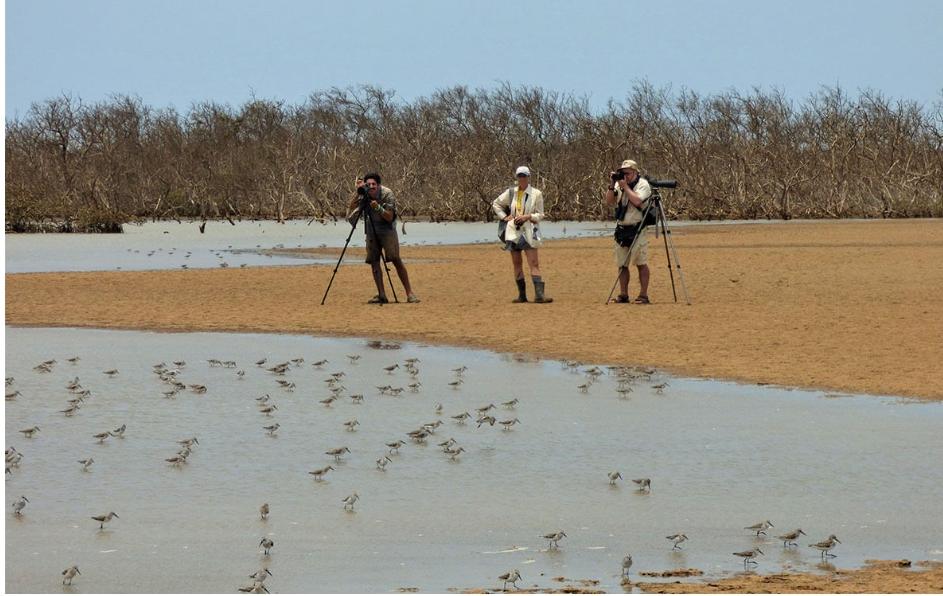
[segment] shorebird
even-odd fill
[[[31,438],[41,429],[37,426],[36,426],[18,431],[23,434],[25,438]]]
[[[109,430],[104,432],[96,434],[95,435],[94,433],[93,438],[97,438],[99,443],[103,443],[106,439],[112,436]]]
[[[186,366],[187,365],[186,361],[182,360],[178,360],[180,361],[172,361],[173,364],[178,368],[182,368]]]
[[[549,541],[548,549],[558,548],[558,542],[563,538],[567,536],[563,530],[559,530],[561,531],[546,534],[541,537]]]
[[[115,437],[122,438],[123,438],[124,433],[126,430],[126,424],[122,424],[121,426],[117,428],[112,431],[110,431],[110,434]]]
[[[429,432],[430,434],[434,434],[435,430],[442,424],[442,420],[437,420],[430,423],[423,424],[423,428]]]
[[[424,441],[430,434],[428,430],[423,428],[406,433],[410,438],[418,443],[423,443]]]
[[[477,421],[479,429],[483,424],[488,424],[493,427],[497,420],[492,416],[480,416]]]
[[[326,359],[323,359],[318,361],[311,364],[312,367],[319,368],[328,363],[330,362]]]
[[[459,378],[455,380],[448,383],[453,389],[457,389],[461,386],[463,382],[463,378]]]
[[[63,585],[72,585],[72,580],[77,574],[81,574],[78,567],[75,565],[73,565],[68,568],[64,570],[61,574],[64,578],[62,582]]]
[[[17,516],[21,516],[22,514],[21,512],[29,501],[25,496],[21,496],[18,500],[13,502],[12,505],[13,514]]]
[[[768,520],[766,520],[743,528],[756,532],[757,537],[761,534],[766,535],[766,530],[771,527],[774,527],[772,523]]]
[[[121,518],[114,512],[110,512],[103,515],[96,516],[92,516],[91,519],[95,520],[100,522],[100,530],[104,529],[104,524],[110,522],[114,518]]]
[[[266,363],[268,359],[267,358],[263,358],[255,362],[256,365],[260,367],[264,366]]]
[[[463,447],[460,446],[455,449],[447,447],[443,450],[449,456],[452,461],[456,461],[457,457],[463,452],[465,451]]]
[[[758,547],[747,551],[736,552],[732,554],[736,556],[743,558],[745,567],[749,564],[756,564],[755,557],[759,554],[764,554]]]
[[[399,368],[399,364],[393,364],[393,365],[385,367],[384,367],[383,371],[384,369],[388,374],[392,374],[392,372],[398,368]]]
[[[398,452],[399,448],[406,444],[401,440],[397,440],[397,441],[385,443],[388,448],[389,446],[389,452],[391,455]]]
[[[16,391],[6,393],[5,396],[6,401],[11,401],[15,400],[17,396],[21,396],[22,395],[20,391],[18,390],[14,390]]]
[[[798,546],[796,541],[800,535],[805,535],[805,532],[800,529],[778,536],[777,537],[778,539],[783,540],[783,546],[786,547],[790,545],[793,546]]]
[[[89,457],[89,458],[81,460],[78,460],[77,464],[78,463],[82,464],[82,471],[85,472],[89,471],[89,469],[94,462],[93,458]]]
[[[470,413],[466,411],[460,414],[451,416],[451,418],[455,420],[459,424],[465,424],[465,421],[471,417]]]
[[[613,471],[608,474],[609,482],[610,485],[615,485],[617,480],[622,479],[621,473],[618,471]]]
[[[361,355],[357,354],[348,354],[347,357],[351,363],[357,363],[361,357]]]
[[[79,409],[78,404],[75,404],[63,410],[59,411],[59,412],[64,414],[66,417],[70,417],[74,415]]]
[[[178,466],[187,462],[188,452],[184,451],[183,453],[179,453],[171,458],[165,458],[165,461],[169,463],[174,466]]]
[[[517,569],[513,569],[513,570],[499,576],[498,575],[498,579],[504,581],[503,590],[507,590],[507,584],[510,583],[514,586],[515,590],[517,587],[515,582],[522,579],[520,573]]]
[[[519,402],[519,398],[515,398],[507,402],[502,402],[502,406],[507,409],[514,409]]]
[[[331,465],[311,471],[308,473],[314,476],[314,480],[319,481],[323,480],[323,476],[328,472],[335,469]]]
[[[355,492],[341,500],[344,504],[344,509],[346,510],[353,511],[355,502],[359,499],[359,495]]]
[[[239,379],[239,380],[243,380],[245,376],[245,370],[238,370],[236,374]]]
[[[652,387],[650,388],[655,389],[657,394],[663,394],[665,388],[669,387],[669,382],[665,382],[658,384],[650,386]]]
[[[347,421],[343,423],[345,427],[348,432],[352,432],[356,430],[355,426],[359,425],[359,421],[355,419],[352,419]]]
[[[260,519],[265,520],[269,514],[270,508],[268,503],[263,503],[259,509],[260,515]]]
[[[420,359],[415,357],[411,357],[404,360],[405,363],[409,365],[415,365],[422,362],[421,361]]]
[[[264,414],[270,417],[273,411],[277,410],[277,406],[274,404],[270,404],[272,405],[267,405],[259,408],[259,412]]]
[[[265,586],[263,581],[256,580],[252,584],[244,586],[237,588],[239,592],[246,593],[270,593],[268,589]]]
[[[15,381],[15,377],[9,376],[5,378],[5,385],[8,386],[12,385]]]
[[[468,370],[468,367],[463,365],[457,368],[451,369],[451,372],[455,373],[457,376],[461,377],[464,373],[464,372]]]
[[[338,399],[337,396],[332,396],[318,401],[326,407],[331,407],[331,404]]]
[[[265,556],[270,554],[270,549],[274,546],[274,542],[271,538],[264,537],[260,540],[259,547],[263,547]]]
[[[391,385],[385,385],[383,386],[376,386],[376,387],[379,391],[381,395],[383,395],[387,394],[392,387]]]
[[[486,414],[489,410],[494,409],[495,409],[495,404],[491,403],[487,405],[482,407],[476,408],[476,411],[481,415],[482,415]]]
[[[441,415],[442,412],[444,408],[442,404],[437,402],[434,409],[437,415]]]
[[[280,386],[284,388],[288,388],[290,386],[294,387],[294,383],[283,379],[276,379],[276,381]]]
[[[622,561],[622,577],[628,577],[631,566],[632,568],[633,560],[631,555],[626,555]]]
[[[507,420],[503,420],[498,423],[504,427],[503,430],[506,431],[511,430],[511,427],[520,422],[518,418]]]
[[[637,479],[632,480],[638,487],[639,492],[651,491],[651,482],[650,478],[641,478]]]
[[[391,388],[388,390],[388,394],[392,396],[398,396],[402,394],[405,388],[399,387],[395,388]]]
[[[334,448],[327,450],[325,454],[333,456],[335,459],[335,461],[340,461],[341,456],[345,453],[350,453],[349,447],[343,446],[345,447]]]
[[[665,537],[672,541],[673,545],[672,550],[681,550],[679,545],[689,539],[684,533],[679,533]]]
[[[445,441],[438,443],[437,446],[441,447],[444,449],[446,449],[450,447],[457,442],[454,438],[450,438]]]
[[[222,364],[224,368],[234,368],[238,367],[236,362],[231,360],[226,360],[228,361],[223,361]]]
[[[377,460],[376,461],[376,465],[377,469],[381,471],[385,471],[386,465],[392,461],[388,456],[384,456]]]
[[[297,367],[299,367],[304,363],[305,359],[303,357],[300,357],[292,359],[289,361]]]
[[[821,551],[822,557],[823,559],[827,557],[836,557],[828,552],[834,548],[836,544],[842,542],[833,534],[826,539],[820,542],[808,545]]]
[[[116,369],[110,369],[112,370],[103,371],[103,374],[113,378],[113,377],[118,375],[119,371]]]
[[[350,396],[352,403],[358,404],[362,403],[364,398],[363,394],[352,394]]]
[[[196,394],[203,394],[207,392],[207,386],[200,384],[190,384],[188,386],[191,391]]]
[[[177,441],[177,443],[185,447],[190,448],[195,444],[199,444],[197,437],[196,436],[190,438]]]
[[[411,392],[415,393],[419,392],[422,386],[421,382],[417,382],[409,384],[408,387],[409,388]]]
[[[276,422],[276,423],[267,426],[263,426],[263,429],[266,430],[268,435],[270,436],[274,436],[280,426],[280,424]]]
[[[222,366],[222,362],[220,360],[216,359],[208,359],[207,361],[210,367],[218,367]]]
[[[257,582],[263,582],[269,577],[273,575],[266,566],[247,577],[253,579]]]
[[[578,389],[583,393],[587,393],[589,388],[590,387],[592,383],[591,382],[587,382],[578,386]]]

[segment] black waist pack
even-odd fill
[[[628,248],[632,245],[640,228],[636,225],[631,225],[625,226],[617,224],[614,235],[615,241],[621,246]]]

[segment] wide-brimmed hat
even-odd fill
[[[532,174],[527,166],[521,166],[516,169],[516,176],[528,176],[528,177]]]
[[[639,172],[639,167],[637,163],[633,160],[627,160],[623,161],[619,169],[620,171],[626,169],[632,169]]]

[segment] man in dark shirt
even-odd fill
[[[421,302],[411,288],[406,268],[399,254],[399,243],[395,223],[396,214],[395,207],[395,197],[390,189],[381,185],[380,174],[370,173],[357,180],[357,188],[366,187],[368,206],[365,221],[366,247],[366,260],[371,266],[378,294],[367,303],[374,304],[388,304],[383,277],[383,270],[381,266],[381,248],[386,260],[394,265],[406,291],[408,304]],[[358,193],[349,203],[349,212],[353,212],[359,205],[361,198]]]

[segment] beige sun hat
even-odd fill
[[[639,167],[637,163],[633,160],[626,159],[628,160],[623,161],[619,169],[619,170],[632,169],[639,172]]]
[[[528,166],[522,166],[524,165],[520,166],[516,169],[516,176],[525,176],[529,177],[531,174],[530,170]]]

